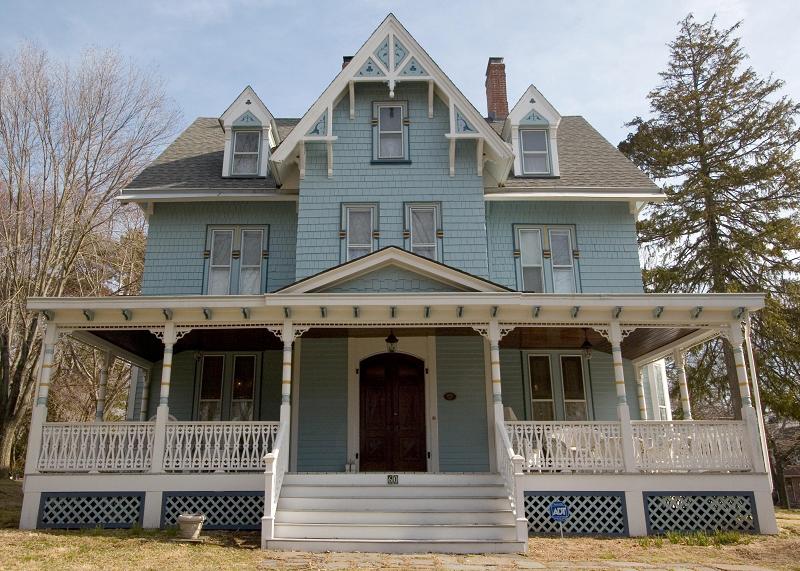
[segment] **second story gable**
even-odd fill
[[[482,116],[391,14],[351,59],[301,119],[276,119],[252,89],[247,87],[218,119],[197,119],[119,198],[140,204],[150,216],[144,294],[238,294],[270,292],[388,246],[404,249],[511,289],[547,293],[642,291],[635,225],[638,208],[647,201],[661,199],[661,191],[580,116],[562,116],[532,84],[509,112],[503,58],[490,58],[486,75],[488,118]]]

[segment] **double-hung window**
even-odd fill
[[[255,411],[257,381],[259,373],[258,358],[253,354],[236,354],[225,353],[202,355],[199,376],[199,392],[197,404],[197,419],[203,421],[218,421],[222,420],[247,421],[254,419]]]
[[[586,398],[583,368],[583,360],[581,356],[577,355],[561,355],[561,373],[564,396],[564,416],[566,421],[574,421],[587,420],[588,416],[588,410]]]
[[[345,254],[346,262],[361,257],[373,251],[374,247],[374,239],[376,216],[376,207],[373,205],[351,205],[344,208],[344,229],[346,241]]]
[[[392,101],[394,102],[377,102],[373,104],[374,119],[373,124],[374,131],[373,150],[373,160],[378,162],[389,161],[405,161],[409,160],[408,151],[408,129],[407,106],[406,102]]]
[[[210,229],[208,241],[208,274],[206,292],[210,295],[226,295],[230,294],[251,295],[263,293],[265,280],[266,229],[262,227],[224,227]]]
[[[519,284],[521,291],[539,293],[549,292],[558,293],[575,293],[577,289],[577,278],[573,232],[571,227],[525,226],[516,229],[516,245],[518,249],[519,265]]]
[[[551,173],[548,143],[548,131],[544,129],[523,129],[519,130],[522,158],[523,175],[546,175]]]
[[[424,204],[411,204],[407,206],[406,215],[406,222],[408,230],[408,239],[407,248],[415,254],[435,260],[439,260],[439,239],[437,230],[439,225],[438,205],[429,203]]]
[[[231,169],[231,174],[238,176],[257,176],[259,173],[259,161],[261,142],[261,132],[252,130],[234,130],[233,135],[233,153]]]

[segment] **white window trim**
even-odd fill
[[[206,291],[211,295],[229,295],[231,291],[231,287],[233,260],[232,254],[234,249],[234,245],[236,237],[236,232],[235,228],[213,228],[211,231],[211,237],[209,261],[209,270],[207,280]],[[220,233],[230,233],[231,237],[230,244],[230,248],[227,254],[227,264],[214,264],[214,255],[216,236]],[[225,293],[210,293],[211,277],[213,270],[223,268],[228,269],[228,274],[227,287]]]
[[[438,205],[434,204],[410,204],[407,210],[409,233],[409,251],[416,253],[414,250],[415,246],[421,248],[434,248],[434,256],[430,259],[439,260],[439,248],[437,235],[439,228],[439,212]],[[433,221],[434,225],[433,232],[433,242],[429,243],[415,244],[414,239],[413,214],[415,210],[424,210],[433,212]]]
[[[549,130],[545,128],[521,128],[519,130],[519,138],[521,157],[522,169],[523,175],[548,175],[552,173],[552,167],[550,155],[550,141]],[[523,134],[526,132],[536,132],[536,131],[544,133],[545,147],[545,151],[526,151],[524,147],[524,139]],[[542,171],[529,171],[525,170],[525,163],[524,159],[525,155],[544,155],[547,168]]]
[[[555,385],[553,375],[551,355],[544,353],[531,352],[526,354],[528,379],[527,379],[530,397],[530,416],[533,420],[534,412],[534,403],[549,402],[553,421],[557,421],[557,412],[555,404]],[[538,399],[533,397],[531,357],[545,357],[547,360],[547,369],[549,378],[551,399]]]
[[[574,257],[573,252],[575,251],[571,229],[567,227],[547,227],[547,232],[551,255],[551,265],[553,286],[552,291],[555,293],[577,293],[577,287]],[[568,238],[569,246],[568,258],[570,262],[569,265],[556,265],[552,245],[553,242],[552,237],[554,233],[566,233]],[[563,270],[570,269],[572,273],[572,291],[568,292],[555,292],[555,270]]]
[[[256,295],[264,291],[263,276],[263,270],[264,262],[262,254],[264,246],[264,228],[241,227],[239,230],[240,254],[238,289],[239,293],[241,291],[242,277],[243,270],[257,268],[258,270],[258,282],[259,286]],[[258,265],[245,265],[244,260],[243,243],[244,245],[243,234],[246,232],[256,232],[260,234],[258,254]]]
[[[559,354],[559,358],[560,372],[564,407],[564,420],[567,416],[566,404],[579,402],[584,404],[585,415],[583,420],[590,420],[589,401],[587,387],[587,379],[584,355],[572,353]],[[566,396],[564,373],[564,358],[578,358],[580,361],[580,366],[583,395],[583,399],[568,399]]]
[[[524,279],[524,269],[527,267],[534,268],[538,267],[541,275],[542,293],[547,291],[544,268],[545,259],[544,258],[544,233],[542,227],[521,227],[517,229],[517,242],[520,254],[519,259],[521,274],[520,278],[522,286],[522,291],[526,291]],[[539,236],[539,256],[541,260],[541,265],[537,266],[524,266],[522,249],[523,245],[522,236],[522,232],[536,232]]]
[[[351,257],[350,254],[351,249],[361,249],[368,248],[371,254],[375,249],[375,241],[373,237],[375,230],[375,219],[376,207],[373,205],[346,205],[344,214],[345,222],[346,242],[345,247],[345,261],[351,261],[364,256]],[[370,214],[370,222],[369,241],[365,244],[354,244],[351,242],[350,221],[350,213],[356,211],[368,211]]]
[[[405,105],[399,102],[380,102],[375,104],[375,108],[377,117],[377,148],[375,156],[378,160],[395,161],[408,160],[407,151],[405,125]],[[380,112],[382,108],[398,108],[400,111],[400,129],[397,131],[381,131],[381,114]],[[390,134],[394,135],[399,134],[401,137],[401,154],[398,156],[382,156],[381,151],[381,136],[385,134]]]
[[[248,177],[246,176],[255,177],[260,175],[260,158],[262,143],[262,134],[260,130],[248,129],[233,129],[233,139],[231,149],[231,167],[230,165],[231,176]],[[256,138],[258,145],[256,152],[248,151],[236,151],[236,140],[241,133],[252,133],[256,134]],[[235,172],[235,159],[241,155],[256,155],[256,163],[254,172]]]

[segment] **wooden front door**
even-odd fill
[[[426,443],[424,361],[411,356],[397,353],[385,353],[365,359],[360,366],[360,471],[427,471],[427,450]]]

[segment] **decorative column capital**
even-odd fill
[[[608,324],[608,327],[596,326],[592,326],[593,329],[607,340],[612,346],[616,345],[620,345],[622,341],[636,329],[636,327],[622,327],[618,321],[614,320]]]
[[[176,327],[174,322],[169,321],[162,327],[151,328],[150,332],[162,341],[163,345],[173,345],[193,329],[190,327]]]
[[[473,329],[485,338],[489,340],[491,344],[498,344],[502,338],[515,329],[516,325],[506,325],[508,324],[501,325],[498,321],[494,320],[489,322],[486,326],[478,325],[473,326]]]
[[[310,327],[299,327],[294,325],[292,321],[287,320],[280,326],[267,326],[267,329],[282,341],[286,345],[291,345],[295,339],[303,335]]]

